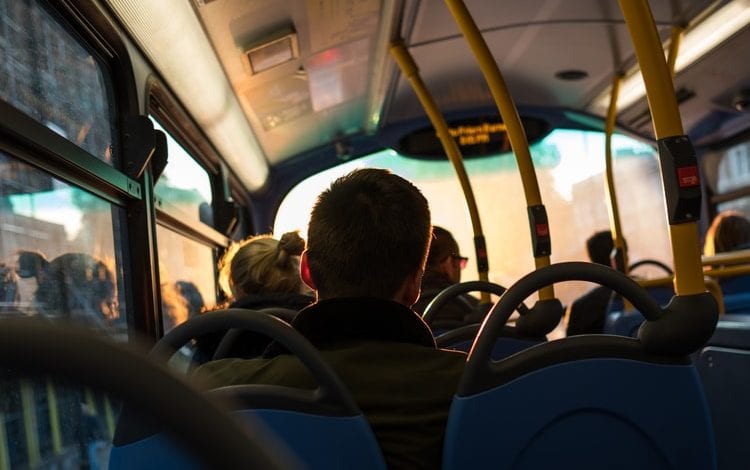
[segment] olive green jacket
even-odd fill
[[[443,440],[448,411],[466,360],[465,353],[437,349],[429,329],[417,314],[398,303],[369,298],[365,299],[337,299],[322,301],[301,311],[292,324],[317,347],[347,386],[370,423],[390,468],[437,469],[441,466]],[[316,384],[298,360],[273,344],[267,352],[267,358],[245,360],[239,359],[226,359],[205,364],[196,371],[217,386],[250,383],[276,384],[304,388],[315,388]]]

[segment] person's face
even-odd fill
[[[444,272],[452,283],[459,283],[461,279],[461,271],[465,268],[469,258],[464,257],[457,253],[451,253],[443,262]]]

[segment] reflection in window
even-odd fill
[[[107,467],[118,405],[107,396],[90,390],[63,386],[46,379],[0,379],[0,433],[4,440],[0,445],[0,469],[56,468],[65,469],[82,468],[101,469]]]
[[[0,294],[0,314],[40,315],[73,320],[121,337],[127,334],[126,316],[122,299],[122,271],[120,249],[115,243],[113,225],[121,209],[26,164],[0,153]]]
[[[156,121],[152,118],[155,129],[163,131],[167,135],[168,155],[168,164],[156,184],[154,189],[157,200],[157,207],[177,217],[187,217],[192,220],[199,221],[213,226],[212,197],[210,179],[206,170],[198,164],[174,138]]]
[[[100,159],[112,164],[113,118],[114,114],[110,100],[109,87],[104,69],[91,53],[55,18],[46,11],[38,0],[0,0],[0,98]]]
[[[585,239],[594,232],[610,228],[604,189],[604,133],[573,130],[556,130],[530,148],[543,201],[548,212],[552,239],[552,262],[586,260]],[[474,254],[472,227],[464,197],[450,162],[410,159],[388,150],[343,164],[307,179],[290,191],[280,206],[274,228],[276,234],[298,229],[306,239],[306,227],[315,197],[336,178],[356,168],[372,167],[387,168],[413,182],[424,193],[430,204],[433,224],[445,227],[453,233],[462,253]],[[534,268],[525,197],[516,162],[511,152],[489,157],[466,160],[465,165],[472,184],[486,239],[490,269],[489,280],[508,287]],[[657,259],[671,265],[668,235],[656,152],[652,147],[622,135],[614,135],[613,142],[615,161],[615,180],[624,234],[629,241],[630,259],[634,261],[645,258]],[[590,287],[584,284],[565,283],[555,287],[556,294],[565,305]],[[461,277],[466,281],[478,278],[474,256]]]
[[[718,167],[718,176],[717,185],[718,193],[720,194],[750,187],[750,142],[744,142],[731,147],[722,152]],[[736,210],[750,216],[750,197],[745,196],[718,204],[717,208],[719,212],[727,210]]]
[[[213,248],[195,241],[161,226],[157,224],[157,246],[159,258],[159,269],[161,285],[162,309],[162,319],[165,332],[207,308],[213,307],[216,301],[215,257]]]

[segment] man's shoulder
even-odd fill
[[[253,383],[275,383],[284,384],[285,380],[280,380],[279,377],[285,377],[293,382],[287,385],[298,385],[296,379],[300,377],[302,383],[298,386],[305,386],[309,381],[309,376],[300,362],[294,355],[280,355],[272,358],[234,359],[225,359],[207,362],[196,369],[194,374],[200,380],[213,387]]]

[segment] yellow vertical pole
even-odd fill
[[[617,197],[615,190],[613,166],[612,139],[616,123],[617,109],[617,103],[620,83],[622,76],[618,74],[613,79],[610,102],[605,123],[605,188],[606,198],[612,236],[615,248],[622,256],[621,262],[622,266],[617,266],[624,274],[628,274],[628,258],[621,226],[621,222]]]
[[[628,27],[645,83],[655,133],[657,140],[684,135],[671,77],[647,0],[620,0],[619,3]],[[701,265],[699,233],[697,223],[693,221],[669,225],[675,275],[674,280],[676,295],[691,295],[705,292]]]
[[[667,66],[671,75],[674,79],[675,72],[675,68],[676,60],[684,30],[681,26],[676,25],[672,27],[670,38],[670,43],[668,51],[667,62]]]
[[[105,396],[104,399],[105,414],[105,418],[110,439],[114,436],[115,426],[115,421],[111,403],[109,397],[110,396]]]
[[[476,202],[470,182],[463,163],[463,159],[459,149],[454,139],[450,134],[448,127],[433,98],[419,75],[418,67],[402,42],[393,42],[390,48],[391,53],[404,75],[410,82],[416,94],[427,114],[447,155],[453,166],[465,196],[476,241],[481,239],[483,244],[484,238]],[[483,281],[488,281],[488,265],[478,267],[479,279]],[[483,292],[481,301],[487,304],[490,300],[489,293]],[[477,253],[478,260],[482,258],[487,259],[485,247],[485,253]],[[479,252],[480,248],[478,244],[475,249]]]
[[[4,413],[0,412],[0,469],[5,470],[10,468],[10,459],[9,455],[7,434],[5,424],[5,417]]]
[[[528,142],[516,108],[497,65],[479,30],[462,0],[444,0],[477,59],[503,121],[506,126],[509,140],[517,162],[521,176],[528,208],[542,206],[541,197],[535,171],[529,150]],[[535,254],[535,268],[541,268],[550,264],[550,254]],[[554,286],[548,286],[539,291],[539,299],[545,300],[554,298]]]
[[[48,409],[48,413],[50,425],[52,442],[53,453],[58,456],[62,451],[62,443],[60,425],[59,410],[55,388],[53,383],[48,380],[46,386]]]
[[[36,406],[34,398],[34,393],[32,385],[28,380],[20,380],[20,394],[25,438],[27,446],[27,456],[29,468],[37,468],[41,463],[41,456],[37,428]]]

